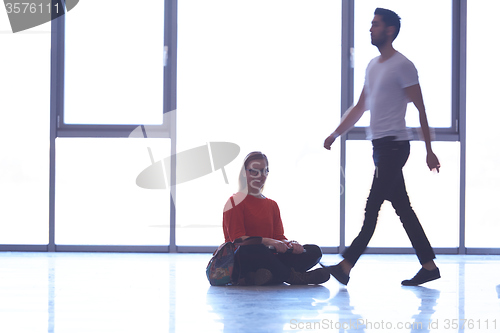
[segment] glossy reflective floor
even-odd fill
[[[413,255],[363,255],[353,271],[348,287],[341,286],[333,279],[321,286],[290,286],[286,285],[257,287],[211,287],[206,280],[204,270],[210,255],[204,254],[12,253],[4,252],[0,254],[0,332],[12,333],[19,332],[106,332],[142,332],[358,332],[500,332],[500,256],[465,256],[443,255],[436,258],[443,278],[418,287],[401,287],[400,281],[413,276],[420,266]],[[339,261],[340,255],[324,255],[323,262],[332,264]]]

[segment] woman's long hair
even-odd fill
[[[250,164],[250,162],[254,160],[261,159],[265,160],[267,167],[269,166],[269,163],[266,155],[259,151],[255,151],[248,154],[245,158],[242,167],[240,171],[238,182],[238,192],[244,193],[245,195],[248,194],[248,185],[246,175],[246,170]]]
[[[265,160],[267,166],[269,166],[268,160],[266,155],[259,151],[255,151],[248,154],[245,158],[242,166],[240,172],[238,182],[238,192],[232,196],[232,198],[226,202],[224,209],[224,213],[237,205],[243,201],[248,194],[249,190],[248,189],[248,185],[246,175],[246,170],[250,164],[254,160],[261,159]]]

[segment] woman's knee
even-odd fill
[[[312,257],[317,257],[319,260],[322,256],[322,251],[320,247],[314,244],[307,244],[303,246],[306,252],[307,253]]]

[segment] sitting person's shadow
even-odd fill
[[[270,332],[280,332],[284,330],[289,330],[300,321],[313,320],[304,318],[304,315],[317,317],[323,307],[327,305],[330,297],[330,290],[322,285],[291,286],[283,284],[280,285],[266,286],[230,287],[232,286],[216,287],[212,286],[208,289],[206,301],[211,308],[211,312],[215,314],[214,319],[224,324],[223,332],[263,331]]]
[[[211,311],[214,315],[214,320],[224,324],[223,332],[263,331],[274,332],[312,330],[334,330],[340,327],[340,332],[347,332],[353,329],[352,324],[362,317],[353,313],[354,308],[350,303],[350,298],[347,289],[340,289],[333,298],[329,289],[321,285],[291,286],[284,284],[274,286],[224,287],[210,287],[207,292],[207,304],[211,307]],[[353,331],[360,332],[365,332],[361,326]]]

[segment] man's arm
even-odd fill
[[[337,137],[341,135],[353,127],[367,109],[366,106],[364,88],[357,103],[357,104],[348,109],[344,114],[339,125],[335,131],[329,136],[325,140],[324,145],[325,149],[330,150],[331,146]]]
[[[431,140],[430,131],[428,123],[420,85],[416,83],[415,85],[405,88],[405,92],[409,99],[415,106],[419,112],[419,118],[422,131],[426,147],[427,153],[427,164],[430,170],[436,169],[439,173],[440,164],[437,157],[433,152],[431,146]]]

